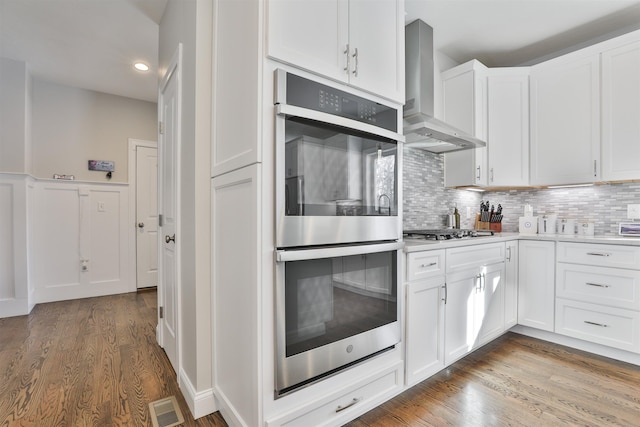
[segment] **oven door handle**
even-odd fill
[[[276,114],[280,116],[290,116],[302,118],[330,124],[363,132],[400,142],[405,142],[405,136],[376,126],[350,119],[322,112],[285,104],[275,104]]]
[[[405,242],[393,242],[391,243],[384,243],[368,245],[347,246],[323,248],[319,248],[296,250],[275,250],[276,262],[282,262],[309,260],[327,258],[339,257],[391,251],[403,249]]]

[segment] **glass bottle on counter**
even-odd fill
[[[455,229],[460,229],[460,215],[456,205],[454,208],[455,225]]]

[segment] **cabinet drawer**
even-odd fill
[[[612,347],[633,352],[640,352],[640,313],[633,311],[567,300],[559,298],[556,301],[556,323],[555,332],[561,334]]]
[[[267,422],[268,427],[280,427],[337,426],[345,423],[380,404],[401,390],[403,373],[402,364],[398,364],[353,387],[349,387],[349,391],[340,391],[335,394],[320,400],[313,404],[292,412],[275,420]]]
[[[640,311],[640,271],[573,264],[558,263],[556,275],[556,295],[559,297],[632,310]]]
[[[504,262],[505,258],[505,243],[492,243],[490,244],[472,245],[468,246],[448,249],[446,251],[446,271],[459,270],[464,269],[473,268],[498,262]]]
[[[445,266],[445,250],[438,250],[419,252],[414,252],[407,254],[407,281],[417,280],[442,274],[444,274]]]
[[[640,270],[640,247],[616,245],[592,244],[575,243],[559,242],[557,246],[557,262],[563,262],[621,268],[636,269]]]

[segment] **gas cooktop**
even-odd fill
[[[491,236],[495,233],[491,230],[454,229],[428,229],[424,230],[403,230],[403,237],[430,240],[443,240],[456,239]]]

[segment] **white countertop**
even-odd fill
[[[615,235],[588,236],[580,235],[544,234],[534,234],[506,233],[497,233],[493,236],[477,237],[436,241],[430,240],[406,238],[404,240],[405,245],[404,252],[414,252],[457,247],[518,240],[531,240],[580,243],[605,244],[636,246],[640,246],[640,237],[623,237]]]

